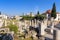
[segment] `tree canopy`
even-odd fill
[[[46,16],[39,13],[39,10],[35,16],[33,16],[25,15],[21,17],[25,20],[33,20],[31,19],[43,20],[45,17],[46,19]]]
[[[35,15],[35,19],[40,20],[44,20],[42,19],[46,18],[46,16],[39,13],[39,12],[38,10],[37,15]]]
[[[23,16],[22,16],[24,20],[30,20],[34,18],[34,17],[27,15]]]
[[[56,18],[56,7],[54,2],[51,14],[51,17]]]
[[[42,20],[47,17],[44,15],[38,14],[40,15],[36,15],[35,18],[35,19],[40,20]]]

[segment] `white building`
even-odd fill
[[[56,13],[56,18],[53,20],[57,21],[60,20],[60,13]],[[51,15],[50,14],[46,14],[47,18],[50,18],[51,20]]]
[[[2,21],[4,20],[0,19],[0,29],[2,27],[4,22]]]
[[[19,20],[23,18],[21,17],[17,15],[15,16],[16,20]]]
[[[6,19],[9,18],[5,15],[0,15],[0,28],[4,25],[6,25]]]
[[[0,15],[0,19],[6,19],[9,18],[5,15]]]
[[[57,13],[56,16],[55,20],[57,21],[60,20],[60,13]]]
[[[35,16],[33,12],[27,13],[28,16],[33,16],[31,17]]]
[[[48,19],[50,20],[51,18],[51,10],[47,10],[45,14]],[[56,12],[56,16],[55,21],[56,21],[60,20],[60,13]]]

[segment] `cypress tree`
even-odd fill
[[[54,2],[51,14],[51,18],[52,16],[55,20],[56,16],[56,7]]]
[[[38,10],[37,15],[39,15],[40,14]]]
[[[1,16],[1,12],[0,10],[0,14]]]

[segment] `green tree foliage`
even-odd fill
[[[37,15],[39,15],[40,14],[38,10]]]
[[[30,20],[34,18],[34,17],[27,15],[26,16],[22,16],[24,20]]]
[[[38,10],[36,17],[35,15],[35,19],[40,20],[42,20],[47,17],[45,15],[41,15]]]
[[[24,20],[32,20],[33,19],[42,20],[47,17],[44,15],[39,14],[39,10],[37,13],[37,15],[33,16],[32,17],[30,13],[30,17],[29,15],[26,15],[22,16]]]
[[[51,17],[56,18],[56,7],[54,2],[51,14]]]
[[[47,17],[43,15],[37,15],[34,17],[38,20],[42,20]]]
[[[14,33],[17,33],[18,29],[19,28],[15,25],[11,24],[7,27],[9,27],[10,31],[14,31]]]

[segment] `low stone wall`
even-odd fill
[[[6,34],[1,33],[0,36],[0,40],[13,40],[13,36],[10,34],[4,33]]]

